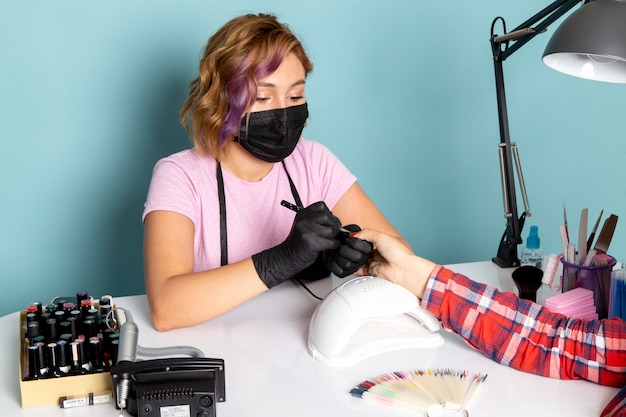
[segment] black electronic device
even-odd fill
[[[133,362],[129,361],[120,362],[111,368],[112,387],[116,398],[116,404],[119,404],[119,398],[118,385],[127,385],[124,394],[125,409],[133,416],[144,417],[161,416],[166,415],[212,417],[216,417],[216,402],[225,402],[225,375],[223,359],[205,358],[167,358]]]

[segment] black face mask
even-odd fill
[[[279,162],[283,160],[293,152],[299,140],[308,116],[307,103],[300,105],[277,109],[250,113],[248,123],[246,127],[247,114],[242,120],[239,135],[235,140],[240,143],[243,148],[256,157],[267,162]]]

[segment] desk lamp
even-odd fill
[[[506,223],[506,229],[501,239],[497,254],[492,261],[501,267],[518,267],[520,263],[517,252],[517,246],[522,243],[521,233],[526,217],[531,215],[516,144],[510,140],[502,62],[537,35],[546,31],[548,27],[580,2],[581,7],[564,20],[547,44],[542,61],[551,68],[570,75],[601,81],[617,83],[626,83],[626,0],[557,0],[511,31],[507,33],[504,19],[498,17],[492,22],[490,42],[493,54],[500,133],[499,151],[503,198]],[[524,202],[524,212],[518,217],[515,182],[513,168],[514,161]],[[504,27],[504,35],[494,35],[494,26],[500,20]]]

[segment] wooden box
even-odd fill
[[[23,408],[50,405],[58,405],[62,397],[85,396],[91,393],[97,393],[112,392],[111,376],[109,372],[105,372],[73,376],[66,376],[54,378],[47,378],[31,380],[24,380],[24,377],[28,375],[27,352],[27,347],[25,342],[24,331],[26,320],[26,313],[24,310],[20,317],[19,334],[18,338],[19,346],[19,378],[21,397],[21,404]]]

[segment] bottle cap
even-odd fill
[[[538,249],[540,246],[540,239],[538,235],[538,227],[536,226],[531,226],[529,235],[527,239],[527,248],[532,249]]]

